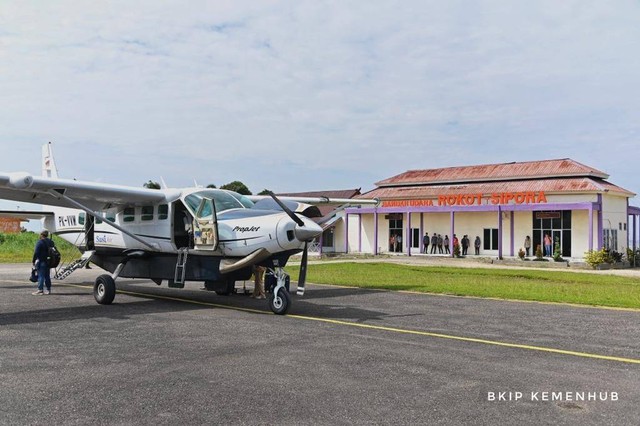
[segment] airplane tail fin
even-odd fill
[[[52,147],[51,141],[47,144],[43,145],[42,150],[42,177],[54,178],[58,178],[58,173],[57,169],[53,155],[51,145]]]

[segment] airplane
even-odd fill
[[[317,197],[278,197],[271,193],[267,196],[246,196],[227,190],[197,187],[152,189],[59,178],[50,142],[42,146],[42,176],[34,176],[26,172],[0,173],[0,199],[39,204],[53,207],[49,212],[28,212],[29,217],[44,217],[44,227],[78,247],[83,254],[56,275],[60,280],[90,262],[110,273],[98,275],[92,289],[96,302],[103,305],[112,304],[116,293],[116,280],[120,277],[150,279],[160,286],[165,280],[170,288],[184,288],[185,281],[204,281],[204,288],[220,295],[228,295],[234,291],[236,281],[247,280],[252,276],[254,264],[266,267],[265,287],[271,291],[267,301],[272,312],[285,315],[292,304],[289,292],[289,276],[284,269],[290,257],[303,252],[296,295],[302,296],[304,292],[308,259],[308,243],[323,232],[321,224],[311,219],[322,217],[316,204],[354,205],[379,204],[377,199],[348,199]],[[19,211],[15,215],[24,217],[27,212]]]

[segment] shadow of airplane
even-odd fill
[[[256,300],[241,293],[228,296],[220,296],[213,292],[191,289],[175,289],[153,286],[146,282],[128,280],[118,282],[117,289],[125,294],[119,293],[112,305],[106,306],[94,304],[92,291],[93,283],[89,282],[66,284],[58,283],[51,297],[86,296],[88,305],[84,306],[57,308],[0,314],[0,325],[4,325],[100,318],[119,320],[150,313],[157,313],[202,310],[216,308],[223,308],[244,310],[248,313],[259,314],[272,314],[264,300]],[[396,315],[376,310],[366,309],[353,303],[337,304],[323,304],[322,301],[327,299],[369,295],[384,292],[375,290],[366,290],[355,288],[323,288],[307,289],[305,296],[299,297],[292,293],[292,306],[289,314],[363,323],[383,321]],[[125,295],[129,297],[151,299],[132,302],[118,303],[118,298]],[[86,287],[86,292],[76,291],[71,292],[55,291],[57,286],[67,288]],[[22,286],[3,286],[2,289],[28,289],[34,287],[26,284]],[[404,312],[402,316],[419,316],[423,314]]]

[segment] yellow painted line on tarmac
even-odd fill
[[[640,364],[640,359],[610,356],[538,346],[504,342],[468,337],[414,330],[358,323],[324,318],[293,314],[288,314],[286,317],[302,320],[320,322],[337,325],[389,332],[404,334],[437,338],[502,347],[557,354],[591,359],[611,361],[632,364]],[[245,308],[199,301],[188,299],[122,290],[117,290],[117,293],[147,298],[173,301],[211,307],[258,314],[269,315],[273,315],[272,312],[257,309]],[[92,289],[92,286],[63,283],[58,283],[57,285],[87,289]]]
[[[373,325],[321,318],[298,315],[286,315],[290,317],[312,321],[316,321],[334,324],[370,329],[400,333],[432,337],[453,340],[513,348],[537,351],[588,358],[613,361],[636,364],[640,364],[640,359],[618,357],[595,354],[529,345],[511,343],[459,336],[429,332]]]

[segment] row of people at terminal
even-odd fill
[[[461,248],[461,255],[467,255],[470,244],[470,240],[466,233],[460,241],[455,233],[453,236],[453,240],[452,242],[446,234],[443,239],[441,234],[434,233],[430,238],[429,233],[425,233],[423,240],[423,253],[429,253],[429,247],[431,244],[431,249],[430,254],[451,254],[450,249],[451,241],[454,248],[460,246]],[[481,240],[479,236],[476,236],[474,243],[475,255],[479,255],[480,253]]]

